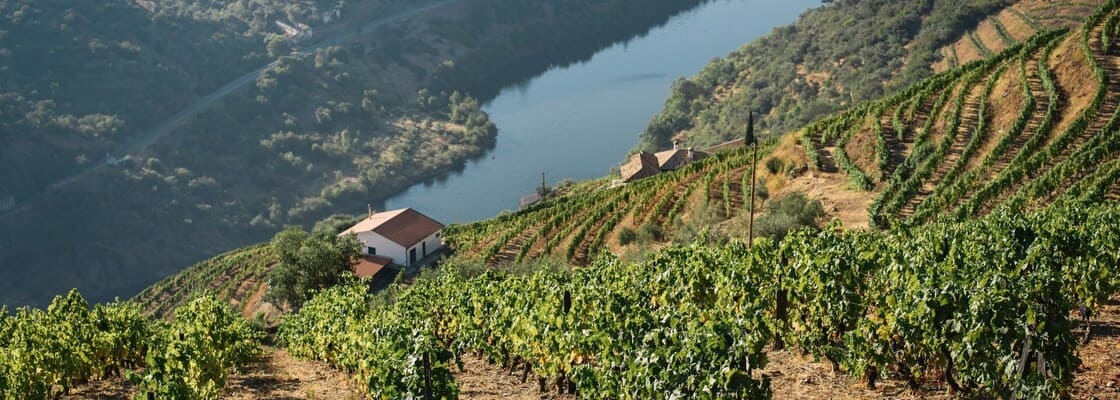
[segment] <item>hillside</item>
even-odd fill
[[[987,214],[1000,206],[1023,211],[1043,208],[1060,199],[1120,200],[1120,189],[1115,164],[1120,160],[1115,129],[1119,54],[1111,39],[1120,14],[1109,7],[1078,28],[1044,32],[988,58],[936,75],[882,99],[864,103],[810,125],[779,142],[771,141],[754,171],[761,177],[758,204],[789,191],[799,191],[824,200],[826,211],[851,228],[894,225],[891,220],[914,224],[945,218],[963,220]],[[619,234],[625,229],[655,231],[660,242],[695,232],[687,226],[705,226],[732,219],[721,226],[736,227],[746,197],[751,161],[747,150],[731,150],[680,171],[453,230],[446,238],[464,255],[496,264],[550,256],[583,266],[599,251],[619,249]]]
[[[423,390],[417,360],[428,360],[435,391],[453,396],[461,390],[452,366],[467,357],[477,367],[479,354],[507,374],[535,377],[542,392],[611,397],[732,393],[747,398],[917,397],[922,398],[1109,398],[1117,396],[1116,296],[1120,283],[1115,241],[1120,235],[1120,137],[1117,133],[1120,53],[1114,42],[1120,26],[1120,3],[1111,1],[1073,29],[1060,27],[1008,44],[1005,50],[932,76],[882,98],[857,105],[760,145],[756,162],[751,147],[731,146],[681,169],[616,187],[593,182],[533,207],[472,224],[447,227],[443,240],[457,253],[440,270],[374,296],[358,285],[327,289],[282,324],[279,337],[293,357],[318,360],[351,372],[373,396],[397,397]],[[265,245],[224,254],[151,287],[135,299],[159,315],[202,290],[218,291],[253,317],[273,255]],[[778,242],[762,238],[752,247],[743,246],[744,219],[796,191],[824,200],[824,212],[840,221],[821,230],[800,230]],[[752,172],[758,176],[753,210],[749,210]]]
[[[671,90],[663,110],[653,118],[641,137],[640,149],[667,148],[674,140],[686,145],[709,146],[735,137],[735,126],[744,122],[738,110],[749,108],[760,114],[760,128],[775,135],[797,129],[835,112],[843,111],[861,102],[873,100],[914,84],[936,72],[993,54],[1042,30],[1078,26],[1101,2],[1013,0],[896,1],[880,0],[843,0],[806,12],[795,25],[777,29],[768,37],[746,45],[723,58],[715,60],[694,77],[678,80]]]
[[[1040,209],[1062,199],[1115,200],[1120,186],[1115,167],[1118,157],[1108,144],[1117,136],[1106,128],[1116,111],[1096,112],[1090,97],[1101,95],[1100,104],[1107,105],[1110,92],[1093,78],[1093,63],[1117,63],[1114,46],[1105,51],[1101,37],[1118,19],[1114,10],[1096,16],[1081,29],[1051,31],[1031,38],[988,59],[933,76],[882,100],[865,103],[779,139],[764,141],[758,155],[755,215],[761,215],[770,201],[797,192],[822,201],[825,213],[850,229],[892,225],[891,221],[919,223],[946,218],[961,220],[982,216],[1000,207],[1022,210]],[[545,259],[586,266],[603,252],[635,257],[668,243],[688,243],[713,237],[745,237],[753,155],[747,147],[729,148],[683,169],[611,189],[599,183],[579,186],[575,192],[518,212],[467,225],[449,227],[444,238],[462,260],[475,260],[494,266]],[[212,282],[198,276],[221,276],[228,255],[199,265],[215,269],[204,274],[189,272],[150,288],[138,298],[146,302],[203,286],[233,287],[218,280]],[[258,276],[252,282],[264,281],[256,263],[251,271],[228,272]],[[243,289],[236,301],[245,303],[253,290]]]
[[[80,91],[81,102],[115,109],[102,112],[124,121],[117,134],[95,146],[35,131],[4,139],[2,163],[16,163],[3,171],[27,177],[42,175],[15,192],[0,193],[0,303],[41,304],[53,293],[77,286],[98,301],[132,293],[186,265],[213,254],[257,242],[284,225],[310,223],[339,210],[353,210],[394,195],[412,185],[451,173],[492,146],[497,131],[473,94],[511,83],[493,78],[520,79],[522,75],[505,73],[509,68],[532,74],[558,63],[575,62],[606,45],[644,31],[697,4],[697,0],[609,1],[566,0],[532,8],[511,0],[399,2],[362,1],[250,2],[168,2],[110,2],[139,16],[132,26],[143,27],[145,18],[196,19],[221,26],[249,47],[238,54],[233,47],[214,48],[216,62],[240,67],[206,69],[208,84],[196,89],[142,94],[142,101],[125,92],[138,82],[178,82],[178,78],[111,69],[114,91]],[[311,23],[316,35],[308,42],[289,42],[276,35],[279,18]],[[116,53],[102,56],[102,64],[60,54],[52,54],[52,63],[96,70],[121,59]],[[66,14],[65,1],[23,6],[22,10],[43,7],[45,14]],[[56,26],[85,34],[109,24]],[[321,15],[341,4],[341,20],[326,21]],[[46,143],[43,152],[24,150],[23,143]],[[76,13],[98,13],[96,7],[72,6]],[[210,60],[208,52],[174,56]],[[223,44],[184,34],[184,41]],[[148,120],[134,121],[125,115],[144,114]],[[198,28],[200,33],[225,37],[213,30]],[[0,191],[15,179],[0,178]],[[165,111],[163,97],[177,99]],[[51,143],[76,148],[61,152]],[[121,35],[142,35],[122,27]],[[157,54],[145,63],[160,65]],[[219,52],[231,52],[229,58],[217,58]],[[57,246],[59,238],[66,238],[68,246]],[[153,41],[166,39],[155,30]],[[109,165],[109,157],[124,161]]]

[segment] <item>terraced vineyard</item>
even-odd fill
[[[1043,208],[1061,198],[1115,199],[1120,153],[1117,108],[1120,103],[1120,53],[1114,43],[1120,16],[1116,2],[1108,2],[1080,28],[1045,31],[990,57],[935,76],[893,96],[858,107],[808,126],[802,132],[804,149],[820,170],[830,170],[829,159],[849,177],[855,187],[879,193],[868,212],[873,224],[883,227],[899,223],[918,224],[940,219],[962,220],[984,215],[1001,206],[1018,210]]]
[[[243,315],[249,316],[255,303],[259,302],[266,288],[266,278],[271,266],[279,260],[267,243],[236,250],[220,255],[187,268],[179,273],[151,285],[131,300],[145,307],[144,313],[160,317],[169,317],[172,311],[178,306],[205,292],[209,292],[239,308]]]
[[[1109,2],[1078,29],[1045,30],[1058,24],[1033,24],[1044,31],[1028,38],[1016,38],[999,19],[989,22],[1002,36],[1000,52],[937,75],[881,100],[866,103],[803,128],[799,142],[815,173],[843,173],[850,179],[852,187],[877,197],[867,210],[872,224],[883,227],[899,223],[920,223],[946,218],[960,220],[984,215],[1001,205],[1023,209],[1040,209],[1061,198],[1107,199],[1120,197],[1116,184],[1120,171],[1120,140],[1115,133],[1117,104],[1120,100],[1120,54],[1112,43],[1120,18],[1115,2]],[[739,214],[747,202],[751,161],[749,152],[739,148],[681,170],[615,188],[567,198],[528,210],[471,225],[452,227],[445,237],[459,253],[494,265],[546,257],[586,266],[598,252],[617,247],[617,238],[624,229],[659,232],[662,238],[671,237],[688,208],[702,207],[725,219]],[[987,35],[970,35],[979,45]],[[1065,4],[1061,10],[1082,8]]]
[[[954,43],[944,47],[939,51],[943,59],[933,65],[934,72],[938,72],[957,67],[972,61],[990,57],[1003,50],[1021,43],[1035,34],[1049,30],[1080,27],[1087,17],[1093,14],[1102,2],[1098,1],[1087,2],[1073,1],[1019,0],[998,13],[988,17]]]
[[[490,265],[542,258],[555,258],[578,265],[588,265],[598,253],[617,241],[618,235],[625,229],[659,232],[660,238],[673,234],[680,219],[690,219],[689,208],[704,205],[721,217],[728,218],[737,214],[748,204],[752,152],[745,146],[721,152],[676,171],[662,174],[618,187],[567,197],[516,213],[472,224],[448,227],[445,231],[445,242],[461,254],[484,261]],[[770,144],[760,146],[760,158],[774,145]]]

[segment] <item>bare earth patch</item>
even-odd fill
[[[1006,28],[1008,32],[1015,40],[1020,42],[1024,41],[1035,34],[1035,31],[1024,21],[1010,11],[1005,10],[997,15],[997,17],[1002,25]]]
[[[876,144],[877,138],[872,129],[872,121],[865,121],[858,131],[854,133],[848,142],[844,147],[844,149],[851,162],[867,175],[873,181],[877,182],[880,170],[878,166],[876,150]]]
[[[988,123],[984,133],[987,137],[979,149],[968,162],[964,171],[971,170],[981,163],[992,151],[1002,138],[1007,135],[1025,105],[1025,98],[1022,85],[1022,81],[1017,65],[1008,69],[998,80],[989,98],[985,117]]]
[[[1001,37],[992,22],[991,23],[991,17],[981,22],[976,29],[977,36],[986,47],[994,53],[998,53],[1008,47],[1008,46]]]
[[[522,400],[555,399],[559,398],[574,399],[574,396],[562,396],[556,393],[540,393],[536,378],[529,376],[523,384],[521,378],[522,374],[520,370],[516,370],[513,374],[487,362],[481,357],[466,354],[463,358],[465,371],[460,371],[456,368],[452,368],[454,376],[460,391],[460,398],[467,399],[505,399]]]
[[[1053,139],[1066,129],[1076,118],[1079,112],[1087,108],[1098,88],[1086,55],[1081,47],[1079,35],[1071,35],[1056,47],[1047,61],[1047,65],[1053,76],[1060,98],[1063,102],[1056,124],[1049,139]]]
[[[1112,297],[1111,301],[1104,305],[1098,313],[1091,321],[1091,331],[1093,335],[1088,343],[1082,345],[1079,351],[1079,355],[1082,360],[1082,366],[1077,370],[1071,394],[1073,398],[1090,400],[1120,399],[1120,295]]]
[[[321,363],[299,360],[291,357],[286,351],[267,346],[261,359],[247,367],[245,373],[237,373],[230,376],[222,398],[233,400],[268,399],[365,399],[364,395],[350,377],[343,373]]]

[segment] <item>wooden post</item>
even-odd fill
[[[431,377],[431,371],[430,358],[429,353],[425,352],[422,358],[424,372],[425,384],[425,391],[424,395],[426,400],[434,400],[433,393]]]
[[[753,153],[751,167],[751,181],[749,205],[748,211],[749,215],[748,220],[748,247],[753,246],[753,219],[754,203],[756,182],[755,178],[757,167],[757,142],[753,146]]]
[[[753,246],[753,218],[756,180],[757,160],[757,149],[758,143],[754,133],[753,112],[749,111],[748,116],[745,138],[745,144],[751,144],[753,147],[753,151],[751,167],[751,177],[748,215],[748,247]]]

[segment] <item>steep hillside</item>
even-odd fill
[[[806,124],[864,101],[870,101],[911,85],[935,72],[995,53],[1044,29],[1079,25],[1101,2],[982,0],[924,1],[842,0],[808,12],[794,25],[776,30],[769,37],[746,45],[724,58],[714,61],[695,77],[677,80],[664,107],[641,136],[640,148],[666,148],[673,141],[699,146],[715,144],[734,136],[734,127],[743,122],[738,110],[749,108],[762,115],[760,125],[763,131],[779,134],[801,128]]]
[[[395,194],[412,185],[450,173],[494,144],[496,129],[470,92],[512,82],[494,81],[494,75],[518,80],[522,75],[502,72],[512,68],[533,73],[557,63],[574,62],[609,44],[640,33],[697,4],[700,0],[612,1],[566,0],[529,7],[515,0],[349,1],[110,2],[149,18],[192,18],[227,27],[252,49],[213,62],[246,67],[247,71],[213,68],[210,86],[156,93],[137,101],[129,90],[140,82],[165,82],[157,75],[114,71],[111,90],[82,92],[83,102],[117,109],[106,115],[144,114],[152,124],[127,122],[120,134],[95,147],[31,131],[3,143],[1,164],[16,163],[0,173],[27,176],[58,168],[19,191],[0,195],[0,303],[41,304],[52,293],[78,286],[94,300],[130,294],[185,265],[215,253],[261,241],[284,224],[307,224],[338,210],[355,209]],[[308,41],[290,42],[275,34],[279,20],[309,21],[316,34]],[[76,146],[71,153],[45,148],[46,158],[22,147],[24,142]],[[43,14],[65,14],[67,2],[45,2]],[[124,57],[105,55],[104,63],[74,63],[93,70]],[[95,28],[128,30],[109,21],[81,29],[82,35]],[[164,110],[162,97],[173,97],[187,108]],[[69,58],[55,54],[50,64],[69,65]],[[341,20],[322,17],[340,5]],[[190,59],[213,60],[202,53],[177,55]],[[0,177],[0,190],[19,179]],[[207,38],[183,35],[183,39],[206,44]],[[97,7],[73,6],[76,10],[94,12]],[[198,30],[223,38],[218,30]],[[69,24],[49,29],[78,29]]]
[[[1050,31],[1030,38],[982,62],[974,62],[930,78],[886,98],[862,104],[779,139],[768,140],[759,147],[757,167],[750,148],[733,146],[688,167],[617,187],[595,185],[521,211],[472,224],[447,227],[445,239],[461,259],[473,259],[493,266],[547,258],[577,265],[591,264],[599,253],[629,254],[645,252],[671,242],[686,243],[720,236],[745,237],[752,168],[756,175],[755,215],[771,200],[799,191],[824,202],[824,212],[850,229],[893,225],[891,221],[919,224],[940,219],[969,219],[1003,206],[1017,211],[1043,208],[1061,200],[1120,201],[1120,154],[1117,150],[1115,92],[1102,82],[1120,82],[1109,67],[1120,61],[1111,33],[1120,23],[1120,11],[1110,4],[1080,29]],[[141,299],[157,298],[150,289]]]
[[[1097,1],[1085,2],[1067,1],[1020,0],[985,19],[963,35],[957,41],[939,49],[940,60],[932,65],[933,72],[941,72],[977,60],[989,57],[1009,47],[1026,40],[1038,32],[1047,30],[1079,27],[1103,2]]]
[[[457,253],[437,272],[375,298],[359,285],[327,289],[285,320],[278,335],[292,356],[319,360],[355,374],[369,392],[395,398],[424,390],[415,360],[427,360],[435,392],[453,396],[461,389],[451,371],[464,354],[479,354],[505,371],[536,378],[540,390],[594,397],[655,397],[669,390],[683,398],[729,392],[744,398],[918,397],[923,398],[1109,398],[1117,396],[1116,296],[1120,283],[1116,243],[1120,229],[1120,112],[1120,51],[1114,41],[1120,29],[1120,2],[1110,1],[1075,29],[1046,30],[985,59],[948,70],[878,100],[865,102],[757,147],[730,146],[684,168],[618,186],[592,185],[521,211],[445,229],[444,240]],[[249,305],[271,261],[267,247],[253,247],[220,256],[146,291],[138,299],[156,311],[202,287],[225,292],[236,304]],[[825,211],[852,228],[869,222],[886,230],[844,229],[837,225],[795,232],[779,242],[762,239],[749,248],[742,245],[744,216],[794,190],[817,194],[826,200]],[[538,269],[519,274],[499,267],[549,259],[587,268]],[[759,178],[751,211],[751,173]]]
[[[1079,29],[1054,31],[1034,37],[991,58],[942,74],[887,99],[863,105],[810,126],[803,131],[804,149],[820,170],[842,169],[856,187],[881,193],[868,212],[876,225],[885,226],[895,219],[913,224],[941,218],[965,219],[986,213],[1003,204],[1016,209],[1041,208],[1060,198],[1112,199],[1119,193],[1114,165],[1118,155],[1116,82],[1120,82],[1118,53],[1112,41],[1119,16],[1111,5]]]
[[[944,217],[963,219],[985,214],[1002,205],[1018,210],[1042,208],[1061,198],[1097,200],[1120,198],[1117,167],[1120,157],[1115,94],[1120,54],[1111,42],[1120,15],[1111,4],[1078,29],[1048,31],[1013,46],[984,61],[972,63],[935,76],[880,100],[858,104],[851,110],[819,121],[801,130],[797,142],[787,139],[770,145],[776,160],[772,168],[757,168],[766,195],[796,190],[821,193],[829,213],[842,218],[849,227],[866,226],[868,218],[880,227],[895,219],[915,224]],[[710,225],[738,216],[749,188],[750,153],[741,149],[724,153],[680,171],[463,227],[456,227],[447,238],[461,254],[497,264],[549,256],[577,264],[587,264],[598,251],[620,249],[622,230],[647,231],[663,242],[693,231],[687,225]],[[848,184],[838,184],[838,176],[845,176]],[[765,154],[759,162],[771,163]]]
[[[270,309],[260,309],[263,296],[267,288],[267,275],[271,268],[277,261],[277,257],[268,244],[261,244],[222,254],[184,269],[180,272],[150,286],[135,296],[132,300],[143,306],[144,313],[162,318],[170,317],[174,309],[204,293],[209,292],[225,300],[246,318],[256,317],[258,313],[270,316]]]

